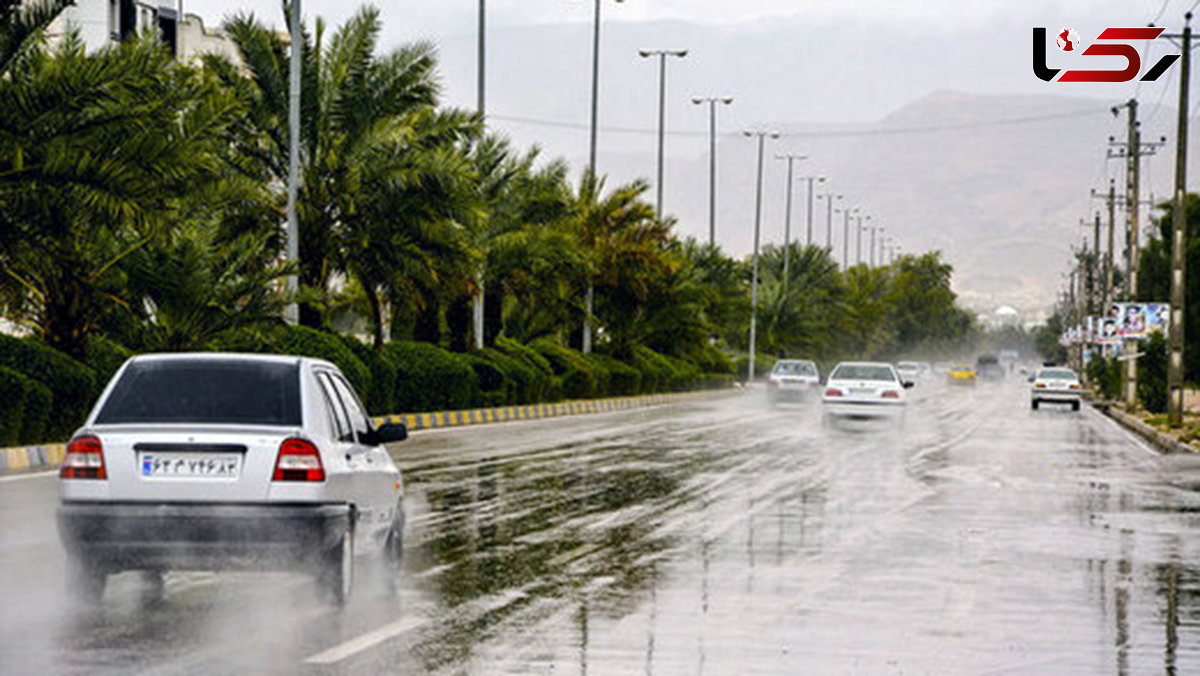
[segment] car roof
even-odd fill
[[[775,365],[783,364],[787,363],[802,364],[810,364],[815,363],[811,360],[805,359],[780,359],[775,362]]]
[[[892,364],[885,362],[839,362],[836,367],[847,366],[879,366],[892,368]]]
[[[337,368],[334,364],[325,360],[293,355],[223,352],[187,352],[183,353],[156,353],[140,355],[131,358],[130,362],[165,361],[225,361],[230,360],[249,361],[267,363],[293,363],[298,362],[304,365]]]

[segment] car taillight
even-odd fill
[[[1035,384],[1035,388],[1041,389],[1045,389],[1047,384],[1039,382]]]
[[[900,395],[899,391],[887,390],[882,393],[882,398],[889,399],[899,399]]]
[[[107,479],[104,461],[102,444],[96,436],[81,436],[70,441],[67,450],[60,472],[60,478],[67,479],[96,479],[103,480]]]
[[[826,397],[839,397],[843,396],[843,392],[839,389],[835,388],[827,388],[824,393]]]
[[[1073,383],[1069,385],[1069,389],[1073,390],[1077,390],[1081,389],[1081,385],[1077,383]]]
[[[323,482],[326,477],[317,447],[311,442],[307,440],[293,437],[283,441],[280,447],[272,481]]]

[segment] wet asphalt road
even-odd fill
[[[1091,409],[1029,411],[1024,382],[966,390],[918,385],[905,429],[823,430],[812,407],[768,408],[758,392],[635,412],[419,434],[394,449],[408,482],[409,523],[404,574],[397,590],[368,561],[358,567],[353,602],[341,612],[322,604],[308,578],[287,574],[171,574],[163,601],[146,601],[142,580],[132,573],[115,577],[98,609],[76,603],[62,591],[63,557],[53,525],[55,486],[52,476],[0,481],[0,674],[438,673],[743,674],[750,673],[995,674],[1200,674],[1200,458],[1159,457]]]

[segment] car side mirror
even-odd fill
[[[370,432],[366,441],[370,445],[376,446],[391,443],[405,441],[408,437],[407,427],[402,423],[389,423],[380,426]]]
[[[904,389],[911,389],[915,387],[915,383],[912,381],[903,381],[902,385]]]

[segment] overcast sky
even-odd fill
[[[753,206],[745,188],[735,186],[752,160],[737,133],[741,128],[874,124],[938,91],[957,91],[975,95],[1083,97],[1075,106],[1107,108],[1136,94],[1147,105],[1175,101],[1174,77],[1147,84],[1065,84],[1040,82],[1029,68],[1031,27],[1074,28],[1086,43],[1107,26],[1140,26],[1152,21],[1175,28],[1197,0],[854,0],[604,0],[600,169],[620,181],[653,176],[658,70],[635,55],[639,48],[686,47],[692,51],[684,62],[672,62],[668,83],[667,212],[679,215],[682,234],[702,236],[706,231],[707,116],[686,101],[695,94],[734,95],[736,104],[722,111],[722,156],[721,179],[726,188],[719,198],[724,220],[743,219]],[[579,170],[586,160],[593,0],[489,0],[488,111],[492,126],[512,136],[521,145],[539,144],[548,156],[564,156]],[[470,108],[475,106],[477,0],[383,0],[375,3],[383,17],[382,51],[416,39],[433,40],[440,50],[445,103]],[[210,27],[237,11],[253,12],[265,23],[283,26],[281,4],[274,0],[184,0],[186,12],[199,14]],[[334,28],[363,5],[357,0],[302,0],[306,23],[320,15]],[[729,227],[721,245],[736,255],[747,253],[751,240],[745,222]],[[1106,178],[1103,135],[1094,147],[1044,148],[1047,153],[1069,152],[1095,156],[1099,182]],[[915,226],[906,236],[912,249],[945,244]],[[1079,185],[1074,210],[1083,216],[1093,209],[1086,185]],[[1082,57],[1051,50],[1050,66],[1063,67]],[[814,157],[812,169],[845,164],[846,158]],[[1061,245],[1064,261],[1076,229],[1073,216]],[[777,150],[822,152],[798,140]],[[1151,62],[1167,51],[1163,40],[1147,50]],[[1093,56],[1089,65],[1101,68],[1121,65]],[[782,218],[772,199],[766,218]],[[1122,120],[1113,120],[1111,134],[1123,134]],[[870,186],[850,186],[857,193],[870,193]],[[773,165],[767,186],[779,181]],[[870,194],[858,194],[859,203],[870,204]]]

